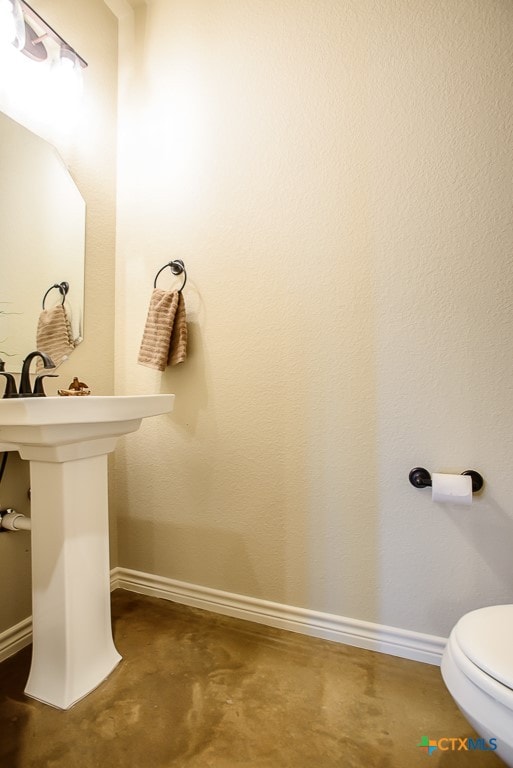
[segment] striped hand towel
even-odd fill
[[[68,315],[65,308],[62,304],[58,304],[53,307],[41,312],[39,317],[36,338],[36,345],[38,350],[46,353],[52,359],[56,366],[66,359],[75,347]],[[37,366],[38,370],[42,367],[42,361],[38,361]]]
[[[166,291],[155,288],[152,294],[137,363],[163,372],[168,364],[174,365],[184,361],[186,357],[187,337],[187,328],[184,299],[182,293],[177,291]]]

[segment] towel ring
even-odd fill
[[[54,289],[58,289],[62,296],[62,305],[64,305],[65,298],[69,290],[69,283],[64,281],[58,284],[54,284],[48,289],[44,295],[42,302],[42,307],[44,311],[45,307],[45,302],[46,298],[50,292],[50,291]]]
[[[169,267],[174,275],[179,275],[183,273],[184,276],[183,283],[177,292],[181,293],[186,283],[187,279],[187,275],[183,261],[179,259],[170,261],[163,266],[157,273],[154,280],[154,288],[158,287],[156,284],[159,276],[163,270]]]

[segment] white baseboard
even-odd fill
[[[24,647],[30,644],[32,640],[32,621],[30,616],[12,627],[0,633],[0,662],[15,654]]]
[[[446,642],[445,638],[300,608],[190,584],[163,577],[124,568],[115,568],[111,573],[112,589],[121,588],[141,594],[157,597],[221,614],[299,633],[429,664],[440,665]]]
[[[111,590],[121,588],[141,594],[160,598],[221,614],[303,634],[425,663],[440,665],[446,639],[439,637],[291,606],[191,584],[125,568],[114,568],[111,572]],[[32,642],[32,631],[31,616],[0,634],[0,663]]]

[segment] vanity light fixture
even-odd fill
[[[60,62],[69,69],[73,69],[77,72],[87,67],[87,63],[48,23],[24,0],[0,0],[0,9],[10,6],[11,22],[11,27],[15,27],[19,34],[11,35],[11,41],[21,52],[36,62],[44,62],[51,58]]]

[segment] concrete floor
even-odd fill
[[[443,686],[438,668],[269,628],[118,590],[113,595],[114,641],[124,660],[101,686],[69,711],[60,711],[25,697],[23,691],[30,665],[30,647],[0,665],[0,768],[310,768],[411,768],[415,766],[462,766],[499,768],[503,764],[493,753],[438,751],[429,756],[417,746],[424,735],[431,738],[475,736]]]

